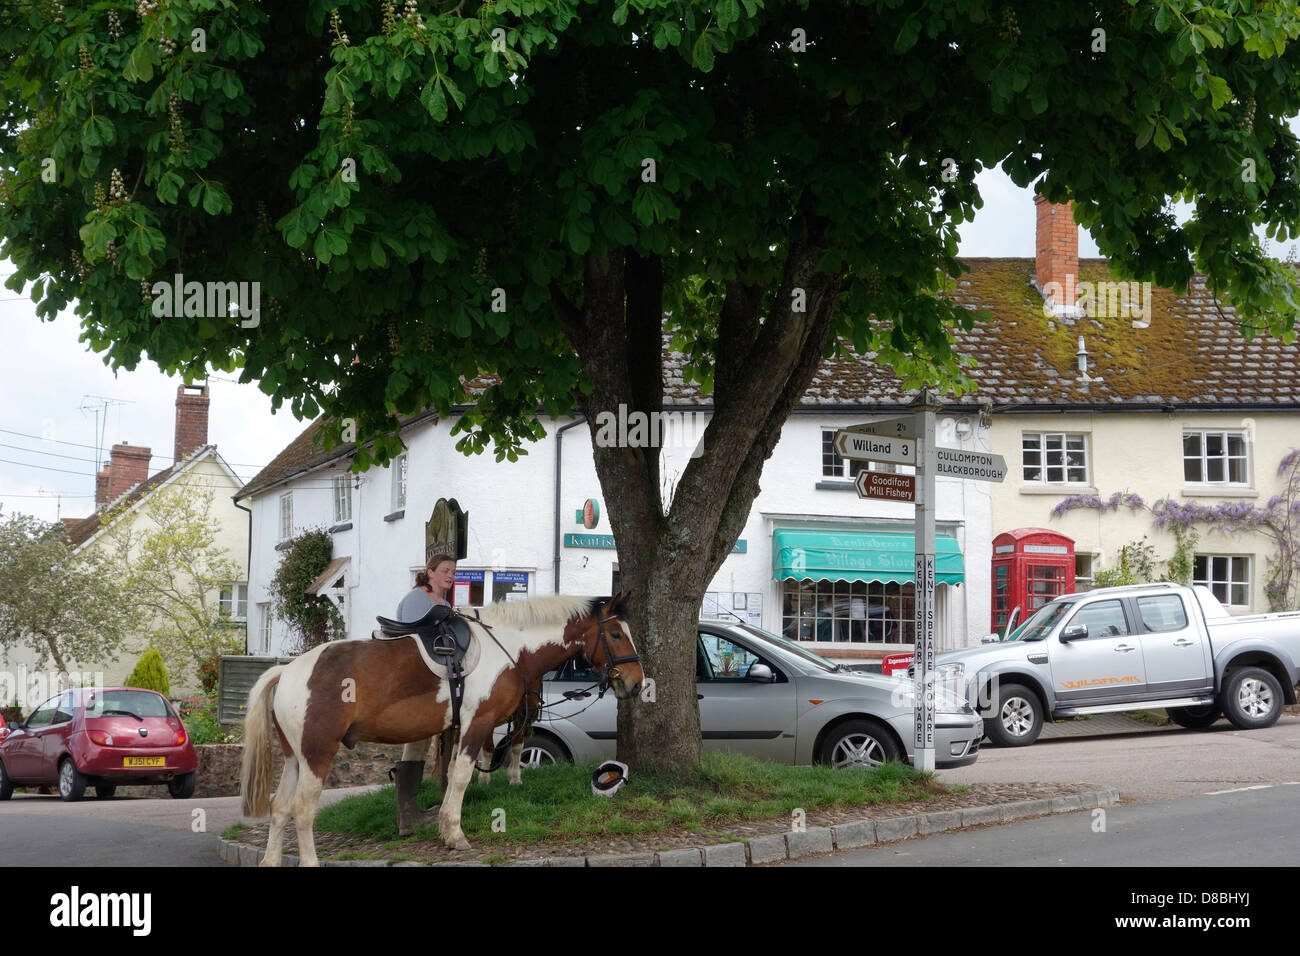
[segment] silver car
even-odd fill
[[[913,760],[913,697],[910,683],[894,678],[848,671],[779,636],[747,624],[710,620],[698,623],[697,676],[703,747],[705,751],[733,751],[788,764],[825,764],[837,767],[874,767],[890,760]],[[593,687],[599,675],[580,662],[571,662],[547,677],[543,693],[548,706],[525,745],[522,761],[525,767],[560,761],[583,762],[613,758],[616,751],[616,701],[611,693],[599,700]],[[984,727],[980,718],[964,700],[939,688],[935,738],[936,768],[962,767],[976,761]]]

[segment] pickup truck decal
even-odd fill
[[[1141,683],[1141,678],[1135,674],[1122,677],[1104,677],[1073,681],[1064,681],[1060,682],[1064,689],[1070,690],[1093,686],[1127,683]]]

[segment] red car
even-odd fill
[[[111,798],[118,785],[165,784],[172,797],[187,798],[194,793],[198,759],[185,727],[167,699],[155,691],[133,688],[84,688],[67,691],[44,702],[20,725],[13,726],[0,743],[0,800],[9,799],[15,786],[56,786],[63,801],[79,800],[89,785],[99,798]]]

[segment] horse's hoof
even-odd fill
[[[258,864],[259,867],[280,867],[281,863],[278,859],[273,863],[269,857],[264,857]]]

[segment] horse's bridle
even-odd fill
[[[600,698],[608,690],[614,670],[621,664],[633,662],[639,662],[639,655],[634,651],[632,655],[614,656],[605,629],[605,624],[618,619],[619,615],[615,614],[603,618],[598,612],[598,648],[604,650],[606,659],[598,685]]]

